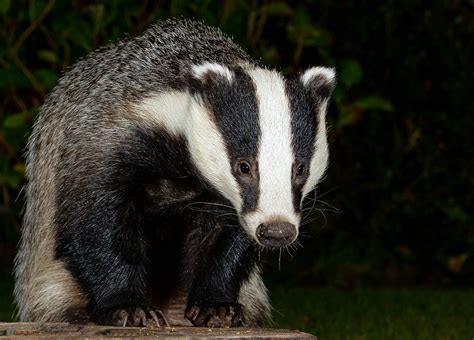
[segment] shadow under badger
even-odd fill
[[[83,315],[99,324],[140,326],[163,317],[152,302],[161,301],[178,288],[187,294],[187,307],[184,314],[195,326],[261,326],[271,309],[260,274],[258,247],[278,248],[288,246],[297,238],[303,198],[317,185],[326,169],[328,158],[325,118],[327,104],[335,83],[334,70],[316,66],[293,78],[287,78],[275,71],[261,67],[219,30],[194,21],[168,20],[152,26],[141,36],[121,41],[95,51],[68,70],[44,103],[28,143],[26,205],[21,241],[15,268],[15,295],[21,321],[66,321]]]

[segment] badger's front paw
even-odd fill
[[[194,305],[187,306],[185,313],[186,318],[191,321],[194,326],[201,327],[219,328],[226,327],[240,327],[244,326],[242,318],[242,307],[238,304],[219,304],[204,306]]]
[[[158,327],[169,326],[168,322],[162,311],[158,309],[150,307],[119,307],[110,309],[107,311],[102,311],[101,315],[97,318],[98,323],[114,326],[118,326],[127,327],[125,326],[136,327],[154,325]]]

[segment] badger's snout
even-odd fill
[[[283,247],[288,245],[292,243],[296,237],[297,233],[296,227],[292,224],[287,222],[282,222],[278,221],[276,222],[263,223],[258,226],[256,231],[257,237],[260,243],[265,246],[272,247]]]

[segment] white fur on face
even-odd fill
[[[300,221],[300,216],[295,211],[293,204],[292,181],[292,168],[294,160],[294,155],[291,142],[292,138],[290,106],[283,79],[277,72],[258,68],[248,71],[255,85],[259,111],[259,121],[261,133],[258,156],[259,184],[259,198],[256,211],[250,213],[242,217],[244,227],[256,240],[256,229],[260,224],[278,220],[293,223],[297,229]]]
[[[193,100],[189,112],[190,116],[187,121],[186,135],[191,155],[194,163],[200,172],[217,190],[221,194],[230,201],[239,212],[243,204],[238,184],[232,173],[230,161],[226,149],[226,145],[222,135],[216,125],[210,118],[209,113],[205,107],[200,103]]]
[[[327,140],[326,125],[325,120],[328,101],[329,100],[325,100],[320,106],[318,114],[319,117],[318,130],[314,145],[315,151],[312,158],[310,165],[310,169],[308,178],[303,188],[303,192],[302,199],[310,192],[311,192],[320,181],[326,170],[328,165],[329,152],[328,147]]]
[[[319,104],[319,112],[314,113],[318,115],[317,120],[318,121],[317,134],[314,144],[314,153],[310,165],[309,175],[306,183],[303,188],[302,200],[310,192],[311,192],[320,181],[327,168],[329,155],[327,140],[326,125],[326,114],[329,98],[327,98]],[[313,67],[304,72],[304,73],[300,78],[304,86],[310,86],[315,77],[324,77],[327,83],[335,83],[336,75],[334,68],[320,67]]]

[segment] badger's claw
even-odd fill
[[[158,327],[169,326],[168,322],[162,311],[152,308],[130,307],[132,308],[120,308],[113,311],[108,319],[105,323],[113,326],[132,327],[149,326],[154,324]]]
[[[163,321],[165,326],[170,327],[170,325],[167,319],[164,314],[161,310],[150,310],[149,313],[150,314],[157,325],[159,328],[160,326],[160,320],[162,320]]]
[[[215,328],[232,327],[238,327],[243,326],[241,306],[237,304],[219,304],[221,305],[207,306],[205,307],[196,305],[192,305],[187,308],[185,312],[186,318],[191,321],[194,326]]]

